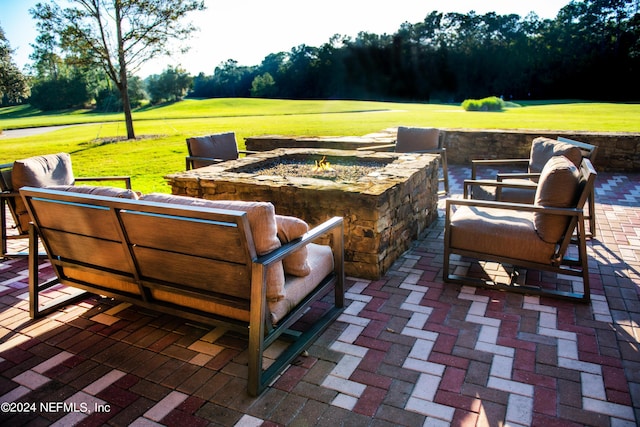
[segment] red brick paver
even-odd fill
[[[4,425],[162,425],[171,426],[376,425],[464,425],[635,426],[640,420],[640,175],[600,173],[597,184],[598,237],[588,243],[594,302],[588,305],[445,284],[442,280],[443,215],[383,277],[376,281],[348,278],[346,312],[258,399],[246,395],[246,341],[243,336],[95,296],[35,322],[28,318],[27,265],[25,258],[0,261],[0,423]],[[461,181],[470,174],[468,169],[450,166],[453,194],[460,194]],[[528,271],[527,280],[547,282],[567,279]],[[52,273],[43,261],[42,274]]]

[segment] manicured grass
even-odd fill
[[[361,135],[400,125],[452,128],[562,130],[640,132],[640,104],[612,104],[579,102],[519,103],[522,107],[509,109],[500,113],[465,112],[459,105],[397,103],[351,101],[310,101],[243,99],[208,99],[204,100],[189,100],[166,106],[140,109],[134,113],[134,125],[138,140],[109,143],[110,139],[127,135],[121,114],[102,114],[85,111],[67,111],[47,115],[25,106],[0,109],[0,128],[6,129],[82,123],[87,125],[69,127],[37,136],[13,139],[0,139],[0,162],[4,163],[29,156],[63,151],[72,154],[76,176],[131,175],[134,187],[142,192],[170,191],[162,177],[168,173],[184,170],[184,158],[186,154],[185,137],[234,130],[242,147],[245,137],[269,134],[298,135]]]

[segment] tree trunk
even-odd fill
[[[133,126],[133,122],[131,109],[128,92],[128,80],[126,62],[123,43],[121,23],[122,23],[120,6],[120,2],[116,0],[115,5],[116,26],[118,47],[119,75],[120,83],[119,88],[123,105],[123,109],[124,113],[127,132],[127,139],[135,139],[135,134]]]
[[[120,91],[123,105],[123,111],[124,113],[127,132],[127,139],[135,139],[135,134],[133,125],[133,121],[131,107],[128,92],[127,78],[121,76],[122,80],[122,83]]]

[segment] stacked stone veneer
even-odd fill
[[[447,148],[447,158],[450,163],[459,164],[468,164],[474,159],[519,158],[528,158],[532,140],[539,136],[554,138],[561,136],[598,146],[598,151],[593,165],[600,171],[636,172],[640,170],[640,133],[620,133],[565,131],[495,130],[455,129],[440,129],[443,146]],[[377,133],[356,137],[296,137],[271,135],[246,138],[247,150],[263,151],[281,147],[317,147],[351,149],[369,145],[394,142],[396,135],[396,128],[389,128]]]
[[[347,275],[375,280],[383,275],[392,264],[437,217],[437,186],[438,156],[430,155],[360,152],[348,150],[299,149],[280,149],[253,155],[221,164],[166,176],[174,194],[213,199],[269,201],[273,203],[278,214],[296,216],[314,226],[333,216],[344,217],[345,233],[345,270]],[[354,182],[335,182],[323,179],[261,175],[259,171],[250,173],[237,171],[252,165],[267,162],[285,156],[298,156],[309,155],[310,166],[323,155],[388,162],[386,166]]]
[[[546,131],[515,131],[507,130],[497,131],[461,130],[445,130],[443,134],[445,147],[447,147],[447,158],[451,163],[468,164],[474,159],[513,158],[529,158],[531,143],[537,136],[543,136],[555,139],[560,136],[595,145],[598,149],[593,165],[600,171],[636,172],[640,170],[640,134],[634,133],[598,133],[559,131],[554,132]]]

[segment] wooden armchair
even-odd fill
[[[444,281],[518,292],[546,295],[584,302],[590,301],[590,294],[583,208],[593,189],[596,172],[588,158],[583,159],[579,169],[564,156],[555,156],[545,166],[541,173],[533,204],[526,204],[466,199],[449,199],[446,203],[446,214],[444,248]],[[453,275],[450,270],[451,258],[453,254],[484,261],[491,261],[514,266],[514,272],[509,283],[498,283],[486,274],[480,277],[472,272],[464,275],[458,274],[465,269],[461,266]],[[550,271],[561,274],[582,277],[583,290],[550,288],[543,284],[539,286],[517,284],[517,267],[538,270]]]
[[[539,137],[533,140],[529,159],[504,159],[472,160],[471,180],[465,180],[465,197],[482,200],[493,200],[516,203],[533,203],[538,179],[543,168],[550,158],[557,155],[563,155],[571,160],[578,167],[584,157],[593,163],[598,147],[593,145],[561,137],[556,140],[544,137]],[[588,209],[584,216],[589,225],[587,237],[595,237],[596,233],[595,202],[595,191],[587,198]],[[499,172],[486,181],[486,169],[493,171],[506,167],[511,172]],[[512,169],[521,169],[525,172],[513,172]],[[510,185],[495,184],[496,182],[503,182]]]
[[[255,154],[255,151],[239,150],[234,132],[227,132],[198,137],[191,137],[186,139],[189,156],[186,157],[186,170],[189,170],[207,166],[225,161],[238,159],[240,153],[245,154]]]
[[[38,156],[20,160],[11,163],[0,165],[0,216],[2,256],[26,256],[28,253],[8,253],[8,239],[24,239],[28,238],[29,223],[31,219],[18,190],[23,186],[40,187],[46,187],[60,185],[73,185],[78,182],[91,182],[120,181],[127,189],[131,189],[131,181],[129,176],[89,177],[75,177],[72,169],[71,156],[65,152],[51,155]],[[9,226],[7,219],[7,208],[13,220],[12,232],[8,232]]]
[[[426,153],[439,154],[442,172],[442,176],[437,179],[444,184],[444,189],[438,194],[449,194],[449,184],[447,160],[446,149],[443,145],[443,138],[440,138],[440,133],[439,129],[431,128],[405,127],[399,127],[397,133],[397,138],[395,143],[391,144],[380,144],[372,146],[358,148],[359,151],[368,150],[380,151],[393,149],[397,153]]]

